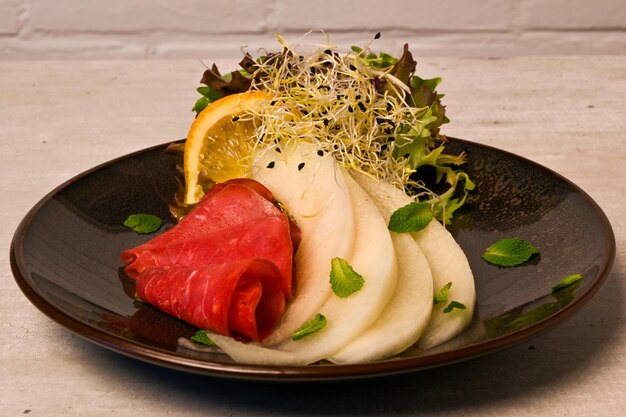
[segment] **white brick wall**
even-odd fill
[[[273,32],[279,32],[289,39],[295,39],[310,29],[323,29],[331,35],[331,41],[343,48],[368,41],[379,30],[383,35],[376,47],[394,52],[405,42],[409,42],[413,51],[419,55],[491,56],[529,54],[626,54],[626,0],[321,0],[307,1],[283,0],[0,0],[0,59],[74,58],[195,58],[233,59],[241,57],[240,46],[247,46],[251,51],[261,47],[274,47]]]
[[[21,0],[0,0],[0,36],[6,36],[11,37],[16,36],[22,25],[20,18]]]

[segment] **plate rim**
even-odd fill
[[[17,227],[10,244],[10,263],[13,276],[19,288],[33,305],[48,317],[76,335],[100,346],[135,359],[172,369],[193,373],[235,379],[285,381],[316,381],[357,379],[420,371],[447,365],[497,352],[534,337],[552,328],[577,312],[593,298],[604,285],[610,276],[616,255],[616,245],[615,236],[607,216],[593,198],[579,186],[557,172],[534,161],[508,151],[488,145],[454,137],[447,138],[462,145],[477,146],[501,153],[546,172],[563,182],[582,196],[593,210],[599,220],[607,242],[606,260],[601,265],[592,283],[583,294],[550,316],[525,328],[491,339],[447,351],[418,356],[395,358],[370,363],[293,366],[270,366],[220,362],[189,357],[115,335],[91,326],[60,310],[29,284],[23,273],[24,268],[17,254],[22,251],[25,232],[32,220],[42,207],[63,189],[97,171],[124,160],[167,146],[172,141],[152,146],[129,153],[99,164],[68,179],[43,196],[27,213]]]

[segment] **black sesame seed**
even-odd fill
[[[355,97],[356,100],[360,100],[361,99],[361,95],[357,94]]]
[[[380,148],[381,151],[383,151],[387,150],[388,145],[386,144],[382,144]]]
[[[354,110],[352,106],[348,106],[348,110],[351,114]]]
[[[379,32],[377,32],[374,37],[374,39],[380,39],[381,35],[381,33]]]
[[[318,70],[314,67],[311,67],[310,70],[311,74],[315,75],[317,71]]]
[[[363,112],[367,111],[366,110],[366,108],[363,103],[359,101],[358,104],[359,109]]]
[[[281,149],[278,147],[276,147],[275,150],[276,152],[281,153]]]
[[[304,162],[303,162],[299,164],[298,167],[298,171],[300,171],[304,168],[305,164]]]
[[[396,140],[395,137],[391,136],[388,138],[389,143],[390,142],[394,142]]]
[[[329,120],[326,118],[324,118],[323,121],[324,126],[328,126],[329,124]]]
[[[356,71],[356,67],[352,64],[350,64],[349,67],[350,70],[355,71]]]
[[[318,150],[317,153],[318,156],[322,156],[324,155],[324,151],[322,150]]]
[[[272,169],[270,168],[274,168],[275,164],[274,160],[273,162],[272,160],[267,166],[267,168]]]
[[[325,54],[330,55],[332,54],[332,51],[330,49],[326,49],[324,52]]]
[[[239,120],[239,116],[234,116],[233,118],[232,116],[232,121],[235,122]]]
[[[385,119],[381,117],[376,117],[376,122],[379,124],[383,124],[387,122],[386,119]]]

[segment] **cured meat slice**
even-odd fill
[[[122,253],[121,259],[129,264],[124,268],[128,275],[137,280],[137,296],[165,312],[197,326],[220,334],[256,340],[261,340],[273,330],[285,310],[285,299],[292,297],[293,257],[300,240],[300,230],[283,211],[277,207],[274,197],[262,184],[250,179],[239,179],[215,185],[191,212],[177,225],[146,243]]]
[[[205,265],[196,267],[168,269],[162,268],[151,268],[142,272],[137,279],[137,296],[167,313],[201,328],[220,334],[243,337],[256,341],[261,340],[270,333],[285,310],[285,296],[281,288],[280,271],[271,261],[255,258],[235,262]]]
[[[145,269],[158,267],[167,269],[212,264],[219,264],[239,261],[252,258],[261,258],[273,262],[279,270],[282,289],[288,297],[292,294],[292,287],[293,248],[290,233],[290,226],[286,215],[282,214],[271,216],[228,227],[186,240],[178,240],[157,245],[151,245],[150,249],[140,252],[126,270],[131,276],[139,276]]]
[[[273,195],[264,185],[259,182],[249,178],[236,178],[224,182],[215,184],[208,192],[208,195],[215,194],[220,191],[228,185],[235,184],[239,185],[244,186],[254,191],[262,197],[271,202],[274,203],[275,199]]]
[[[122,261],[129,263],[135,260],[138,255],[155,247],[175,241],[189,239],[221,229],[269,216],[274,216],[282,213],[280,209],[267,199],[263,197],[250,186],[236,183],[221,184],[215,191],[207,193],[195,208],[175,226],[144,244],[132,249],[126,250],[121,254]],[[131,276],[133,271],[128,271]]]
[[[215,184],[209,191],[210,194],[215,194],[223,189],[226,185],[236,184],[247,187],[262,197],[276,205],[279,204],[270,190],[258,181],[248,178],[235,178],[222,183]],[[290,217],[288,217],[290,229],[290,233],[293,244],[294,254],[298,247],[302,238],[300,229]]]

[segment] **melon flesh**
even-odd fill
[[[268,188],[279,202],[283,204],[302,232],[302,240],[295,256],[295,295],[277,328],[264,342],[265,345],[273,345],[290,338],[294,331],[311,318],[320,308],[330,295],[329,278],[331,259],[335,257],[347,258],[352,252],[355,240],[355,221],[351,198],[346,182],[333,157],[327,154],[320,156],[316,145],[305,143],[283,145],[278,152],[273,148],[256,155],[252,169],[252,177]]]
[[[416,345],[422,349],[428,349],[443,343],[457,335],[471,323],[474,312],[476,299],[474,280],[472,272],[465,254],[449,232],[439,222],[432,220],[425,229],[411,234],[425,255],[431,269],[433,278],[433,295],[449,282],[453,282],[449,292],[449,300],[453,300],[463,303],[467,309],[455,309],[449,313],[442,312],[448,303],[440,303],[434,306],[428,326]],[[402,191],[388,183],[376,180],[363,174],[355,173],[354,178],[372,197],[395,210],[414,201]]]
[[[352,199],[356,221],[356,231],[354,251],[346,259],[356,272],[362,275],[365,281],[361,289],[346,298],[340,298],[332,294],[319,310],[312,313],[306,320],[310,319],[317,313],[323,314],[327,320],[326,328],[296,341],[289,339],[271,348],[248,343],[242,343],[228,337],[216,335],[211,336],[212,340],[235,361],[244,363],[268,365],[304,365],[328,358],[352,341],[372,325],[387,305],[395,290],[397,278],[397,266],[394,248],[386,223],[369,195],[364,192],[346,172],[345,177]],[[326,287],[330,276],[326,275]],[[325,245],[321,244],[316,247],[321,248]]]
[[[398,266],[398,280],[394,294],[384,310],[372,326],[331,357],[328,359],[337,364],[367,362],[387,358],[403,351],[415,343],[422,334],[428,323],[432,308],[433,281],[428,261],[411,235],[390,232],[396,254]],[[373,200],[387,223],[393,210],[386,200]]]

